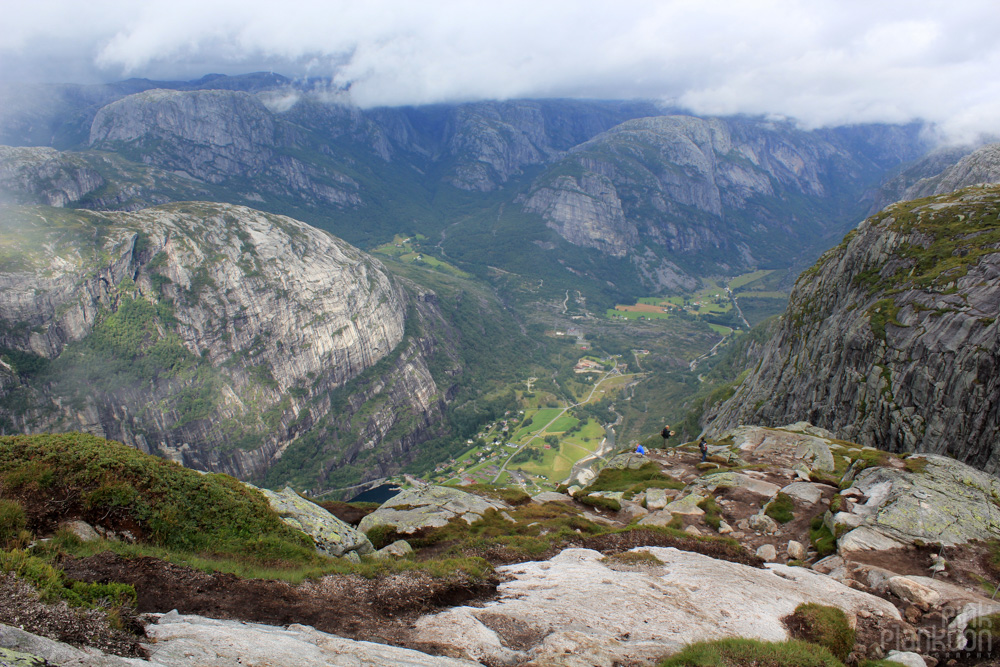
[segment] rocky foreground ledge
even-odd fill
[[[712,443],[705,463],[691,446],[618,456],[608,464],[623,480],[631,470],[664,483],[609,490],[603,472],[592,486],[539,495],[518,507],[453,488],[417,486],[367,516],[362,525],[415,541],[435,530],[471,529],[487,519],[516,528],[520,519],[557,504],[611,530],[591,539],[583,535],[528,562],[494,563],[500,583],[494,595],[465,595],[433,610],[413,608],[413,615],[368,616],[370,624],[393,623],[393,634],[355,632],[351,639],[311,628],[304,617],[284,616],[283,626],[244,621],[276,621],[227,611],[228,621],[173,613],[148,615],[146,659],[120,658],[53,642],[0,625],[0,646],[29,656],[0,655],[0,665],[202,665],[206,667],[330,665],[487,665],[580,666],[650,665],[694,642],[736,637],[766,641],[789,640],[788,617],[804,602],[840,608],[858,633],[848,665],[876,658],[934,667],[957,655],[968,663],[966,629],[978,618],[1000,613],[1000,607],[988,595],[1000,572],[991,562],[991,545],[1000,545],[1000,480],[946,457],[916,454],[902,457],[838,440],[806,423],[777,428],[739,427]],[[286,522],[314,535],[318,547],[352,560],[401,557],[411,546],[402,539],[379,551],[351,527],[289,491],[269,498]],[[287,589],[288,595],[311,591],[328,602],[334,616],[360,613],[364,608],[333,576]],[[420,597],[420,581],[403,595]],[[347,625],[322,628],[351,635]],[[216,598],[201,612],[212,616]],[[372,637],[398,646],[361,641]]]

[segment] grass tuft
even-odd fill
[[[660,667],[843,667],[843,663],[830,654],[825,648],[799,640],[791,640],[784,642],[763,642],[745,639],[724,639],[708,642],[701,642],[690,645],[677,654],[666,659],[659,663]]]
[[[851,628],[846,615],[840,608],[812,603],[799,604],[793,614],[783,620],[794,638],[820,645],[840,660],[846,660],[853,648],[855,641],[855,631]]]
[[[791,497],[784,493],[780,492],[768,503],[765,514],[781,524],[787,523],[794,519],[793,508],[794,510],[794,502]]]

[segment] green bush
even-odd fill
[[[780,492],[768,503],[765,514],[781,524],[787,523],[794,519],[793,508],[794,510],[794,503],[791,497],[784,493]]]
[[[27,525],[27,519],[24,511],[21,505],[15,501],[0,499],[0,548],[7,544],[16,540],[25,529]]]
[[[710,642],[701,642],[690,645],[679,653],[660,662],[658,667],[844,667],[842,663],[822,647],[799,640],[791,640],[784,642],[763,642],[745,639],[724,639]]]
[[[840,608],[812,603],[805,603],[798,606],[792,615],[784,619],[793,637],[822,646],[840,660],[846,660],[853,648],[855,641],[855,632],[851,627],[845,614]]]
[[[74,607],[114,609],[124,607],[134,607],[138,598],[133,585],[114,582],[105,584],[84,582],[67,579],[64,573],[39,557],[33,556],[22,550],[0,551],[0,572],[11,572],[32,584],[44,602],[52,602],[63,600]]]
[[[320,560],[309,537],[283,524],[261,493],[226,475],[202,474],[119,443],[84,434],[0,436],[0,481],[9,497],[30,497],[40,506],[46,498],[59,498],[61,507],[39,521],[60,521],[67,512],[75,512],[89,522],[123,522],[142,542],[175,551],[241,559],[245,561],[296,564],[314,563]]]

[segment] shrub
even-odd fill
[[[765,642],[743,639],[723,639],[710,642],[701,642],[690,645],[679,653],[660,662],[658,667],[748,667],[752,666],[781,667],[843,667],[843,664],[822,647],[799,640],[791,640],[784,642]]]
[[[134,607],[137,599],[136,591],[132,585],[114,582],[105,584],[84,582],[67,579],[62,571],[40,558],[29,555],[24,550],[0,551],[0,572],[11,572],[32,584],[44,602],[52,602],[63,600],[74,607],[116,609],[124,607]]]
[[[0,480],[8,496],[32,499],[34,505],[56,507],[45,499],[58,497],[60,509],[36,518],[42,524],[59,522],[67,512],[75,512],[91,522],[125,523],[141,541],[174,551],[229,557],[255,562],[312,563],[321,561],[310,538],[282,523],[262,494],[227,475],[203,474],[112,441],[85,434],[71,433],[58,435],[0,436]]]
[[[0,548],[16,540],[25,529],[27,525],[27,519],[24,511],[21,505],[15,501],[0,499]]]
[[[781,524],[790,522],[794,517],[793,511],[794,507],[794,503],[791,497],[784,493],[780,492],[768,503],[765,514]]]
[[[793,637],[822,646],[840,660],[846,660],[855,643],[855,632],[851,627],[845,614],[840,608],[810,603],[799,604],[793,614],[783,619]]]

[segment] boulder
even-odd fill
[[[460,606],[417,619],[411,640],[416,644],[448,645],[462,656],[490,664],[580,665],[655,664],[667,653],[675,652],[688,643],[738,636],[765,641],[785,641],[789,633],[781,621],[801,603],[812,602],[839,607],[851,617],[862,611],[899,620],[898,611],[887,601],[852,589],[807,569],[774,564],[763,570],[672,548],[640,547],[663,564],[639,569],[611,568],[603,563],[601,553],[586,549],[566,549],[548,561],[519,563],[497,569],[502,579],[497,600],[485,607]],[[518,627],[518,643],[509,642],[504,632]]]
[[[668,499],[663,489],[653,488],[646,489],[646,508],[651,511],[661,510],[668,504]]]
[[[703,476],[697,480],[691,485],[713,491],[718,488],[731,488],[736,487],[741,488],[764,498],[770,498],[777,494],[780,489],[778,485],[755,478],[749,475],[737,472],[722,472]]]
[[[617,455],[607,462],[606,468],[615,469],[637,469],[650,462],[650,459],[643,455],[633,452],[629,452]]]
[[[806,560],[808,552],[806,546],[799,542],[794,540],[790,540],[787,545],[786,552],[790,559],[802,561]]]
[[[160,617],[157,623],[146,626],[147,634],[154,645],[150,647],[157,663],[166,667],[231,667],[235,665],[267,665],[271,667],[381,667],[385,665],[404,667],[470,667],[476,664],[463,660],[429,655],[413,650],[364,641],[355,641],[318,631],[311,627],[297,624],[281,627],[235,621],[217,620],[171,612]]]
[[[748,520],[748,528],[756,532],[766,534],[772,534],[778,532],[779,528],[777,522],[767,515],[761,513],[750,516]]]
[[[406,540],[398,540],[373,553],[375,557],[382,559],[393,557],[402,557],[414,551],[412,547]]]
[[[573,498],[567,494],[552,492],[542,492],[532,497],[532,501],[541,504],[548,502],[573,503]]]
[[[692,493],[669,503],[664,509],[664,511],[675,514],[698,516],[704,515],[706,513],[697,505],[707,497],[696,493]]]
[[[319,552],[332,557],[339,557],[351,552],[356,552],[361,555],[369,554],[374,550],[368,538],[360,531],[347,524],[318,505],[301,497],[289,486],[279,493],[264,489],[258,489],[268,500],[272,508],[281,518],[284,523],[311,536]]]
[[[759,456],[766,456],[770,458],[787,457],[801,461],[810,470],[834,471],[834,461],[829,445],[829,440],[800,431],[794,431],[753,426],[740,426],[724,434],[732,438],[735,446],[742,452],[752,452]]]
[[[669,525],[674,518],[672,513],[666,510],[661,510],[652,512],[642,518],[638,521],[638,525],[665,527]]]
[[[724,520],[720,520],[718,530],[719,533],[724,535],[729,534],[733,532],[733,528]]]
[[[27,632],[18,628],[0,624],[0,664],[4,664],[5,657],[10,656],[11,664],[17,667],[46,667],[50,665],[62,667],[168,667],[154,658],[148,661],[105,654],[94,648],[78,648]]]
[[[485,512],[491,509],[498,510],[510,509],[510,506],[502,501],[485,498],[450,487],[428,485],[404,490],[382,505],[379,509],[365,517],[359,524],[359,530],[366,532],[376,526],[390,526],[399,534],[412,534],[424,528],[445,526],[452,518],[459,518],[470,524],[481,518]]]
[[[835,556],[829,556],[818,561],[812,565],[812,569],[823,574],[828,574],[838,568],[842,568],[845,566],[845,562],[842,557],[833,555]]]
[[[787,495],[808,505],[812,505],[822,499],[823,495],[822,490],[820,485],[808,482],[794,482],[782,488],[781,491]]]
[[[688,525],[684,530],[684,532],[693,536],[699,536],[703,533],[697,527],[693,525]]]
[[[649,514],[649,510],[635,502],[625,501],[621,503],[621,509],[618,514],[619,518],[630,522],[643,517]]]
[[[902,576],[897,576],[889,578],[888,585],[890,591],[902,599],[913,603],[926,609],[938,603],[941,598],[940,594],[935,590],[908,577]]]
[[[895,650],[891,650],[883,660],[885,662],[896,663],[910,667],[928,667],[923,658],[918,654],[913,652],[903,652]]]
[[[922,542],[936,542],[949,546],[977,540],[986,541],[1000,537],[1000,510],[995,499],[1000,498],[1000,479],[947,457],[929,454],[910,458],[922,461],[922,470],[917,472],[891,467],[880,467],[863,470],[856,477],[851,487],[868,499],[863,505],[855,505],[851,512],[863,518],[861,527],[844,536],[850,548],[872,548],[879,549]],[[854,535],[860,530],[867,531],[860,535]]]
[[[756,549],[756,555],[765,561],[770,562],[777,560],[777,552],[775,547],[770,544],[764,544]]]
[[[845,555],[856,551],[885,550],[899,548],[907,545],[902,542],[891,538],[878,531],[863,526],[847,532],[837,540],[838,552]]]
[[[67,531],[75,536],[80,540],[84,542],[97,541],[102,538],[95,529],[89,524],[81,520],[75,520],[73,521],[67,521],[60,524],[59,528]]]
[[[48,667],[52,664],[42,658],[29,654],[4,648],[0,648],[0,667]]]

